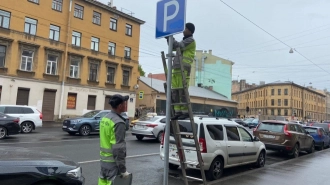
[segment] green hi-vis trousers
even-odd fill
[[[173,69],[172,72],[172,84],[171,82],[172,88],[178,88],[183,87],[183,85],[181,71],[180,69]],[[172,90],[172,102],[175,103],[182,103],[186,102],[186,100],[184,95],[184,91],[183,89],[181,90]],[[174,107],[175,113],[181,113],[179,112],[186,113],[188,112],[188,106],[184,105],[175,105]],[[190,79],[190,67],[185,67],[184,74],[185,72],[187,87],[189,87]]]
[[[105,179],[103,179],[99,178],[98,181],[98,185],[112,185],[112,181]]]

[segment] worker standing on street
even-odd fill
[[[196,43],[193,37],[195,27],[193,23],[188,23],[185,25],[185,29],[183,33],[184,36],[181,42],[176,41],[173,37],[173,50],[175,50],[179,47],[182,53],[182,59],[184,70],[186,77],[187,87],[189,87],[190,79],[191,65],[194,60],[196,48]],[[182,77],[178,55],[177,54],[173,61],[172,74],[172,88],[178,88],[183,87]],[[175,115],[173,119],[184,119],[189,117],[188,110],[188,106],[184,105],[174,105]],[[183,89],[178,90],[172,90],[172,103],[182,103],[186,102]],[[168,37],[165,38],[169,41]]]
[[[100,157],[101,169],[100,176],[98,181],[98,185],[111,185],[116,176],[120,175],[124,178],[130,177],[128,176],[131,174],[126,171],[126,165],[125,161],[126,155],[126,148],[125,135],[126,131],[125,118],[121,117],[121,113],[126,111],[126,103],[130,96],[122,96],[118,94],[113,95],[109,102],[112,108],[111,112],[104,117],[102,119],[100,123]]]

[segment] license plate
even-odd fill
[[[67,128],[67,126],[63,126],[62,128]]]
[[[271,135],[263,135],[264,138],[275,139],[275,136]]]
[[[145,127],[146,126],[136,125],[135,128],[140,129],[144,129]]]

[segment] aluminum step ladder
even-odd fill
[[[178,125],[178,120],[170,120],[170,129],[173,131],[174,135],[175,142],[177,149],[181,167],[182,171],[183,180],[185,185],[188,185],[188,179],[199,181],[206,185],[206,179],[204,171],[204,166],[201,153],[198,139],[196,135],[197,131],[195,126],[194,121],[191,105],[190,98],[187,85],[186,76],[184,72],[184,68],[182,62],[182,55],[179,47],[176,51],[176,56],[172,55],[174,57],[178,57],[180,60],[180,73],[182,77],[183,88],[170,88],[173,90],[183,89],[186,102],[183,103],[171,102],[171,115],[173,118],[175,114],[174,107],[176,105],[184,105],[188,106],[188,110],[191,127],[193,132],[191,133],[184,132],[180,132],[179,123]],[[202,179],[197,178],[186,175],[187,164],[191,164],[195,162],[191,161],[187,161],[185,156],[185,152],[186,148],[182,145],[182,135],[186,135],[194,137],[195,146],[195,150],[197,154],[197,157]],[[166,62],[166,58],[164,52],[162,52],[162,60],[166,78],[167,78],[168,71]],[[167,88],[166,87],[167,83],[164,83],[165,93]],[[172,66],[172,61],[168,63]],[[172,97],[168,98],[172,101]]]

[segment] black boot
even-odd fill
[[[181,114],[178,118],[178,120],[184,120],[188,118],[189,118],[189,113],[185,113]]]
[[[179,120],[177,119],[183,115],[182,112],[176,112],[175,115],[170,119],[173,120]]]

